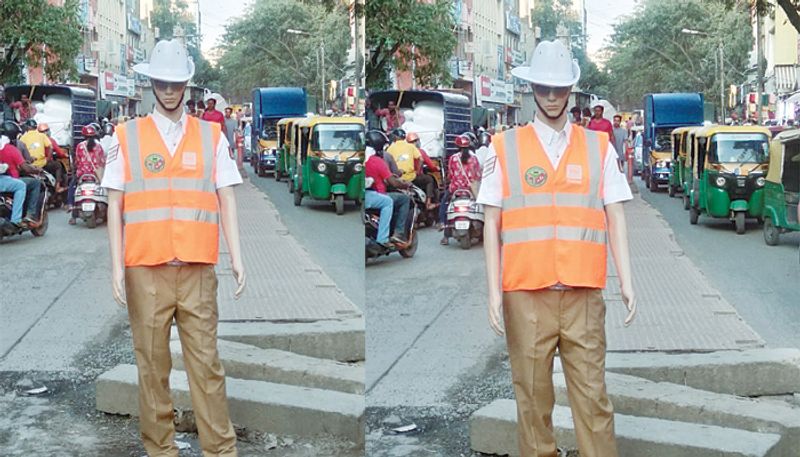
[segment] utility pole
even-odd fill
[[[354,29],[354,51],[355,63],[354,76],[355,74],[354,88],[355,92],[354,97],[354,112],[358,115],[360,104],[360,92],[362,76],[362,63],[364,62],[361,47],[360,17],[362,0],[354,0],[353,5]]]
[[[761,23],[762,19],[757,10],[754,10],[756,15],[756,36],[757,58],[757,91],[756,110],[757,108],[756,119],[757,123],[761,126],[762,108],[763,80],[763,70],[762,66],[763,54]]]
[[[719,48],[720,70],[720,90],[721,124],[725,125],[725,113],[726,109],[725,104],[724,74],[724,53],[723,42],[720,38]]]
[[[325,50],[324,39],[321,35],[320,54],[321,52],[321,68],[322,90],[322,110],[324,115],[326,111],[326,99],[327,95],[325,90],[327,85],[326,83],[325,66]]]

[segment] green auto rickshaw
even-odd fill
[[[290,134],[293,124],[297,121],[303,119],[294,117],[292,118],[284,118],[278,121],[276,125],[278,135],[277,146],[275,171],[274,175],[276,180],[279,181],[284,177],[288,176],[288,168],[289,170],[287,159],[288,152],[291,145],[290,138]]]
[[[677,192],[683,192],[683,187],[686,161],[687,157],[687,150],[686,143],[689,131],[696,127],[678,127],[672,131],[672,160],[671,164],[672,170],[668,184],[668,192],[670,197],[674,197]]]
[[[690,224],[697,224],[700,213],[717,218],[728,218],[734,222],[737,234],[745,233],[745,218],[756,218],[760,220],[763,214],[765,177],[768,165],[770,132],[766,128],[757,126],[725,126],[714,125],[701,128],[695,132],[695,144],[692,163],[692,180],[689,196]]]
[[[764,238],[767,245],[773,246],[778,244],[780,234],[787,231],[800,231],[800,222],[797,215],[800,210],[800,130],[788,130],[777,135],[770,145],[770,162],[764,190]]]
[[[292,178],[294,189],[294,205],[300,206],[303,198],[307,196],[315,200],[328,200],[333,202],[338,215],[343,215],[345,200],[353,201],[359,206],[364,196],[365,119],[357,117],[331,117],[317,116],[298,121],[295,125],[295,135],[294,172]]]

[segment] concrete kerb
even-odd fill
[[[218,328],[218,338],[254,346],[264,349],[277,349],[317,358],[336,360],[342,362],[356,362],[365,360],[364,318],[340,320],[325,320],[303,323],[248,322],[244,323],[220,322]]]
[[[227,376],[233,378],[262,381],[343,392],[364,395],[364,364],[349,364],[328,359],[320,359],[274,349],[263,349],[250,345],[223,340],[218,340],[218,351]],[[184,370],[183,354],[179,340],[174,340],[170,343],[174,369]]]
[[[657,382],[668,382],[714,392],[748,397],[790,394],[800,391],[800,348],[768,349],[761,348],[736,351],[720,351],[708,353],[608,353],[606,360],[606,371],[644,378]]]
[[[780,438],[778,434],[758,433],[721,427],[615,414],[615,426],[620,457],[673,457],[690,455],[694,457],[774,457],[774,450]],[[470,437],[472,450],[490,454],[519,456],[516,431],[516,403],[512,400],[497,400],[475,412],[470,420]],[[556,406],[552,415],[553,427],[560,447],[577,448],[570,409],[562,406]]]
[[[800,408],[772,401],[768,402],[742,397],[699,390],[671,383],[659,383],[640,378],[613,373],[606,373],[607,390],[616,413],[634,416],[645,416],[666,420],[727,427],[755,432],[765,432],[779,434],[782,438],[772,455],[783,457],[796,457],[800,444]],[[561,372],[553,376],[557,404],[564,406],[569,405],[565,378]]]
[[[266,433],[301,436],[320,436],[331,435],[343,438],[358,444],[363,444],[364,416],[364,395],[358,395],[257,381],[228,378],[226,383],[230,416],[235,424]],[[132,365],[119,365],[99,377],[96,384],[96,408],[102,412],[138,416],[138,392],[136,367]],[[173,371],[170,377],[171,395],[176,408],[192,408],[186,373],[181,371]]]

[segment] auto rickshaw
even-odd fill
[[[670,175],[668,186],[668,192],[670,197],[674,197],[676,193],[684,191],[683,184],[684,183],[685,165],[687,158],[687,148],[686,144],[689,131],[696,127],[680,127],[672,130],[672,163],[671,161],[672,172]]]
[[[277,181],[280,181],[283,177],[288,176],[288,169],[287,156],[291,143],[289,139],[291,130],[294,123],[304,118],[293,117],[291,118],[282,118],[277,124],[278,135],[277,150],[277,157],[274,176]]]
[[[692,166],[692,186],[689,193],[690,207],[690,224],[697,224],[700,213],[717,218],[728,218],[734,222],[737,234],[745,233],[745,218],[761,218],[763,215],[765,178],[768,165],[770,132],[766,128],[758,126],[723,126],[715,125],[702,128],[695,132],[695,145]]]
[[[318,116],[297,121],[295,129],[296,134],[295,171],[293,176],[294,196],[294,204],[300,207],[303,197],[308,196],[316,200],[328,200],[334,203],[337,215],[343,214],[345,200],[354,201],[358,206],[364,198],[365,121],[362,117],[328,117]]]
[[[767,245],[773,246],[779,243],[780,234],[789,231],[800,231],[800,222],[797,217],[800,209],[800,130],[790,130],[777,135],[770,145],[770,162],[764,190],[764,223],[763,228],[765,241]]]
[[[686,134],[686,138],[683,143],[686,155],[683,162],[681,173],[682,179],[681,186],[683,194],[682,198],[684,210],[690,210],[690,199],[689,195],[694,181],[693,169],[696,147],[697,149],[696,133],[704,127],[690,127]]]

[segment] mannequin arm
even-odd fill
[[[500,263],[501,245],[500,239],[501,219],[501,208],[485,205],[484,208],[484,250],[489,298],[489,320],[491,328],[499,335],[504,335],[503,323],[501,323],[502,309],[501,269]]]
[[[123,239],[123,224],[122,220],[123,204],[123,191],[108,189],[108,200],[107,219],[112,267],[112,291],[115,301],[122,307],[126,307],[126,300],[124,282],[124,263],[122,239]]]
[[[217,193],[221,216],[221,222],[227,245],[231,258],[232,268],[237,284],[237,288],[234,295],[235,300],[240,297],[245,287],[246,282],[245,272],[241,254],[240,235],[235,195],[233,187],[230,186],[217,189]]]
[[[637,310],[637,304],[632,284],[632,274],[626,222],[623,205],[623,203],[616,203],[605,206],[609,237],[609,243],[619,277],[621,290],[624,303],[628,310],[624,325],[627,326],[634,320]]]

